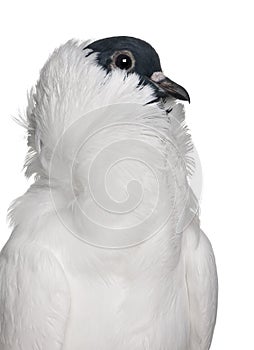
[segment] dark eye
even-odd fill
[[[119,69],[124,69],[128,70],[132,65],[132,59],[128,56],[124,54],[120,54],[116,59],[115,63],[117,67],[121,68]]]
[[[130,70],[134,65],[134,58],[130,52],[129,51],[126,51],[122,52],[117,52],[113,57],[113,65],[123,70]]]

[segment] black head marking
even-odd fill
[[[112,68],[112,59],[115,53],[119,52],[120,53],[126,51],[130,52],[133,56],[135,63],[131,70],[133,73],[134,71],[141,76],[146,76],[150,77],[155,71],[161,71],[160,59],[157,53],[153,47],[149,44],[143,40],[131,37],[125,36],[120,36],[116,37],[112,37],[96,41],[85,47],[93,50],[93,51],[98,53],[98,63],[102,66],[109,72]]]

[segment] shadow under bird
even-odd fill
[[[39,79],[29,95],[26,115],[20,122],[26,127],[29,151],[25,162],[26,176],[34,176],[34,182],[24,195],[16,199],[10,207],[9,216],[13,232],[0,254],[0,350],[208,350],[211,344],[217,313],[217,277],[215,259],[210,242],[200,227],[198,201],[191,187],[191,180],[196,167],[192,142],[185,121],[184,105],[179,100],[190,102],[189,94],[183,87],[170,79],[163,73],[157,52],[146,42],[132,37],[118,36],[91,42],[69,41],[55,50],[41,70]]]

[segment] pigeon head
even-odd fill
[[[97,62],[108,72],[117,69],[125,70],[128,73],[137,73],[140,77],[141,84],[150,84],[153,88],[157,97],[162,98],[173,97],[180,100],[188,101],[190,102],[189,94],[183,87],[169,79],[163,74],[158,54],[150,44],[142,40],[136,38],[125,36],[118,36],[116,37],[110,37],[96,41],[87,46],[85,49],[92,49],[91,53],[96,52],[97,54]]]

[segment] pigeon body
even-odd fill
[[[193,166],[191,155],[192,144],[184,123],[184,107],[175,99],[190,100],[185,89],[163,75],[157,53],[148,43],[129,37],[114,37],[91,43],[68,42],[55,51],[43,68],[36,86],[29,98],[26,120],[23,121],[28,131],[29,153],[26,162],[26,176],[35,175],[35,181],[25,194],[16,200],[11,207],[10,216],[13,227],[12,235],[0,254],[0,350],[143,350],[209,350],[216,318],[217,302],[217,278],[215,261],[212,248],[199,223],[197,201],[190,187],[189,180]]]

